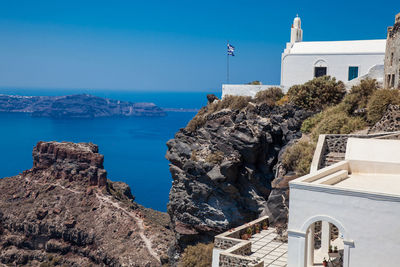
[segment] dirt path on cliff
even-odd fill
[[[145,235],[145,227],[143,219],[141,219],[137,213],[129,211],[120,206],[120,204],[113,201],[108,197],[102,194],[101,196],[97,191],[95,194],[98,199],[102,202],[105,202],[111,205],[115,208],[121,211],[133,219],[136,223],[139,229],[139,235],[143,241],[149,253],[152,257],[156,259],[157,262],[160,262],[159,257],[159,256],[156,251],[152,248],[152,243],[150,239]],[[43,185],[56,186],[68,191],[69,191],[75,194],[82,194],[86,192],[84,192],[68,188],[64,186],[57,183],[42,183],[38,181],[34,180],[31,180],[26,177],[25,176],[25,180],[29,182],[33,182],[34,183]]]
[[[139,228],[139,234],[142,239],[143,240],[148,251],[158,262],[160,262],[159,257],[159,256],[156,251],[152,248],[152,243],[150,239],[146,237],[145,233],[145,229],[144,222],[136,213],[128,211],[119,205],[119,203],[113,202],[110,198],[105,196],[100,196],[96,191],[96,197],[101,200],[110,204],[116,208],[120,210],[133,219],[134,219],[137,224]]]

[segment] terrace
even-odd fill
[[[268,215],[234,229],[232,229],[215,237],[213,260],[213,266],[228,267],[244,266],[255,267],[262,267],[266,266],[275,267],[279,267],[286,266],[287,256],[287,251],[288,247],[286,243],[277,240],[276,237],[278,236],[275,228],[268,227]],[[250,238],[248,233],[252,233]]]

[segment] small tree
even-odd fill
[[[346,92],[345,88],[344,83],[328,76],[322,76],[309,81],[302,85],[295,85],[290,88],[287,94],[290,102],[297,106],[301,107],[308,110],[317,111],[324,109],[325,107],[338,104],[343,98]]]

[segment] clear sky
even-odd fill
[[[236,56],[231,59],[231,83],[243,83],[258,79],[265,84],[280,84],[280,57],[285,44],[289,40],[291,23],[297,12],[301,18],[305,41],[371,39],[385,39],[387,27],[394,24],[394,15],[400,11],[399,0],[387,0],[380,2],[366,0],[306,1],[279,1],[233,0],[229,1],[209,0],[194,1],[154,0],[129,1],[109,0],[81,1],[41,0],[0,0],[0,88],[64,88],[189,91],[219,91],[226,78],[226,40],[230,41],[236,48]]]

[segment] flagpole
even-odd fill
[[[229,84],[229,54],[227,51],[227,84]],[[227,42],[227,48],[229,44],[229,39]]]

